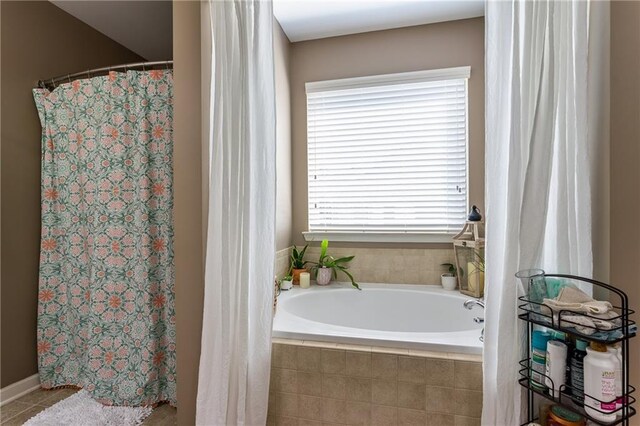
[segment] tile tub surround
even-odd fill
[[[273,344],[269,405],[267,425],[313,424],[412,425],[430,426],[463,425],[479,425],[482,406],[482,370],[481,357],[477,356],[348,345],[278,339]]]
[[[277,251],[275,254],[275,276],[279,279],[285,276],[289,270],[290,265],[290,261],[291,247]]]
[[[417,249],[403,248],[399,249],[355,248],[335,248],[330,243],[328,253],[334,257],[355,256],[354,260],[350,263],[349,269],[357,282],[408,284],[424,284],[441,285],[441,274],[447,272],[445,267],[441,266],[442,263],[455,263],[453,248],[437,249]],[[305,258],[309,260],[315,261],[319,258],[320,248],[309,246]],[[339,272],[337,281],[348,281],[347,277]]]

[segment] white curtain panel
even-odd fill
[[[206,248],[205,294],[196,419],[197,425],[262,425],[266,424],[270,366],[275,238],[275,163],[275,106],[272,25],[272,5],[270,1],[228,1],[208,1],[203,7],[203,41],[212,45],[212,51],[204,52],[203,61],[211,61],[211,94],[208,107],[210,114],[209,133],[210,169],[208,224]]]
[[[523,392],[517,381],[520,361],[526,354],[525,326],[517,317],[517,297],[524,291],[513,275],[520,269],[541,268],[549,272],[568,273],[589,277],[593,274],[591,200],[593,177],[591,155],[595,138],[588,120],[596,115],[589,109],[599,101],[592,98],[594,79],[590,68],[599,67],[599,62],[590,60],[590,20],[596,19],[592,5],[589,1],[489,1],[486,6],[486,199],[487,232],[486,261],[487,282],[484,357],[484,396],[482,425],[518,425],[525,421]]]

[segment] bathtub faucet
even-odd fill
[[[469,299],[464,302],[464,307],[469,310],[473,308],[473,306],[479,306],[483,308],[485,308],[485,304],[483,300],[477,299]]]
[[[484,309],[485,308],[485,304],[483,300],[477,299],[470,299],[465,301],[463,305],[467,309],[471,310],[474,306],[479,306]],[[474,322],[479,324],[484,323],[484,318],[482,317],[474,317]],[[484,339],[484,327],[481,332],[480,340],[483,341]]]

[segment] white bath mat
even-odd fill
[[[94,400],[86,390],[80,390],[80,391],[48,408],[33,417],[24,424],[26,426],[104,426],[133,426],[141,424],[144,419],[151,414],[153,408],[147,407],[125,407],[105,406]]]

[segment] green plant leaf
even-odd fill
[[[334,261],[336,264],[341,263],[347,263],[354,259],[355,256],[346,256],[348,257],[337,258],[339,259],[334,259]]]
[[[306,245],[302,250],[298,250],[295,244],[292,249],[292,252],[290,257],[291,261],[291,270],[296,269],[303,269],[308,262],[304,260],[304,256],[308,245]]]
[[[337,268],[341,270],[344,274],[348,276],[351,281],[352,286],[357,289],[360,290],[362,290],[361,289],[358,284],[359,283],[356,283],[352,275],[347,271],[345,267],[337,266]]]
[[[477,271],[482,272],[486,271],[485,270],[485,261],[484,257],[480,254],[479,250],[475,250],[473,251],[474,257],[474,262],[473,260],[474,266],[475,266]]]
[[[448,268],[448,272],[454,276],[456,276],[456,270],[455,266],[451,263],[442,263],[441,266],[444,266]]]
[[[320,259],[323,259],[326,255],[329,243],[329,241],[325,239],[326,240],[322,240],[321,244],[321,248]]]

